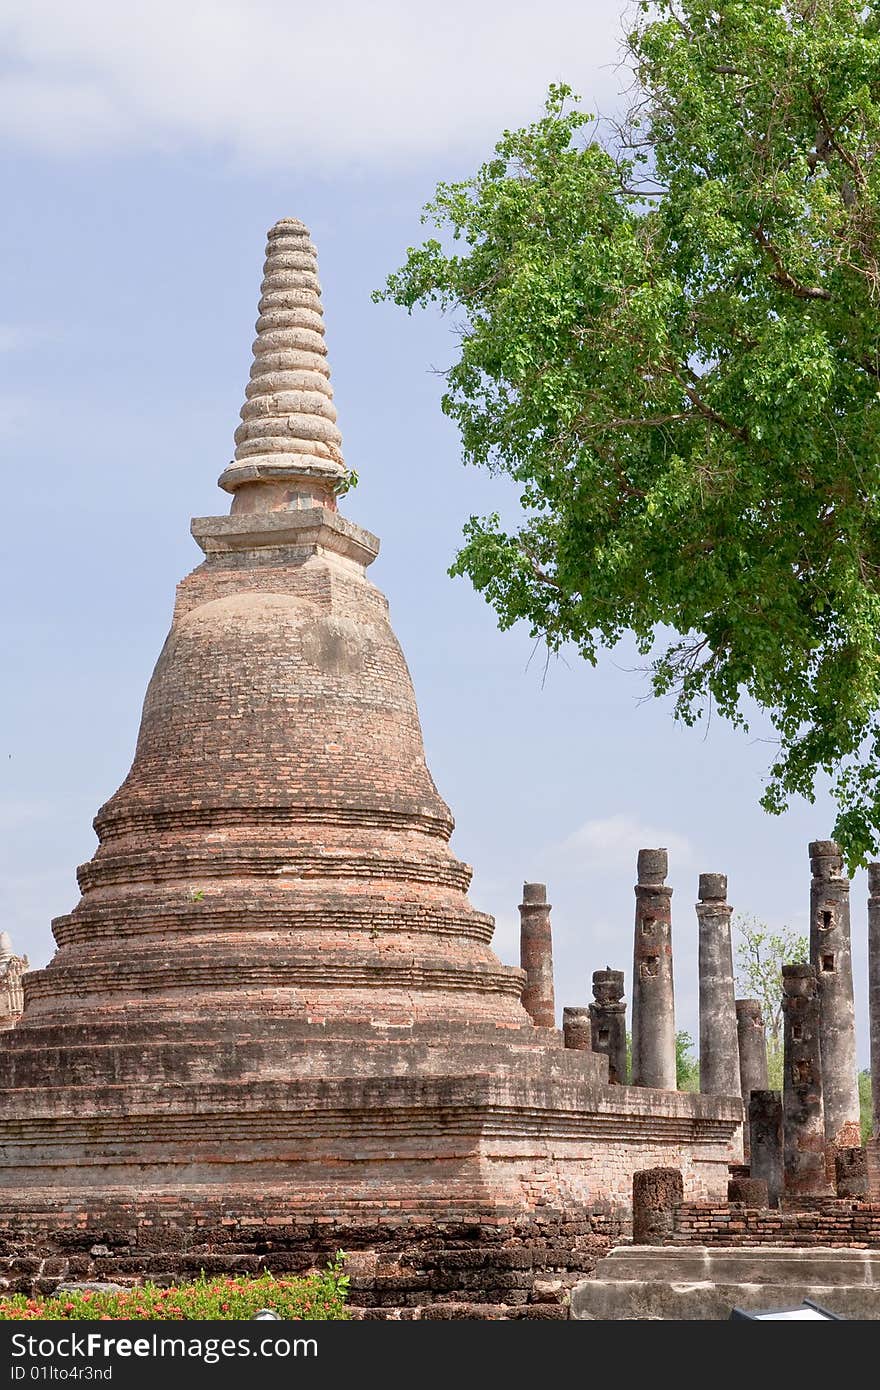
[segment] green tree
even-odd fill
[[[870,1071],[866,1069],[859,1073],[858,1080],[860,1108],[861,1137],[863,1145],[872,1137],[873,1125],[872,1094],[872,1079]]]
[[[694,1043],[689,1031],[677,1031],[675,1037],[676,1063],[676,1083],[677,1089],[683,1091],[698,1092],[700,1088],[699,1061],[694,1054]]]
[[[766,1031],[769,1085],[773,1089],[782,1090],[783,1039],[782,988],[782,965],[790,963],[806,962],[809,958],[809,943],[807,938],[786,927],[774,933],[754,916],[747,914],[736,914],[733,919],[735,946],[736,984],[738,996],[756,999],[761,1005]]]
[[[880,0],[659,0],[641,4],[626,46],[637,90],[631,111],[619,125],[593,121],[565,86],[552,87],[543,117],[525,129],[506,132],[475,176],[439,186],[424,214],[442,233],[413,249],[379,295],[409,308],[433,302],[456,315],[459,347],[447,374],[443,408],[460,429],[464,460],[514,479],[523,508],[518,521],[471,517],[451,573],[467,575],[495,608],[503,629],[523,618],[552,651],[573,642],[589,662],[629,630],[650,664],[653,692],[672,697],[675,716],[689,725],[713,710],[744,727],[747,697],[766,712],[778,739],[761,805],[778,814],[796,793],[812,799],[817,776],[830,774],[839,809],[833,832],[853,867],[877,848],[880,823],[880,127]]]

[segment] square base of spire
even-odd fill
[[[321,551],[335,553],[366,567],[376,558],[380,547],[379,539],[371,533],[324,507],[310,507],[302,509],[192,518],[190,532],[206,556],[266,548],[289,548],[310,552]]]

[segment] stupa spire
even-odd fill
[[[281,219],[269,231],[253,353],[254,359],[239,428],[235,432],[236,455],[219,479],[220,486],[234,495],[231,512],[274,511],[318,504],[335,508],[336,491],[346,476],[327,359],[316,252],[307,227],[295,218]]]

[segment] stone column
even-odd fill
[[[537,1027],[555,1028],[555,1011],[550,906],[547,902],[546,884],[526,883],[523,890],[523,901],[519,908],[521,919],[521,968],[526,972],[527,978],[521,1001]]]
[[[880,1135],[876,1134],[865,1144],[867,1184],[868,1195],[870,1200],[880,1202]]]
[[[868,1173],[866,1148],[853,1148],[840,1149],[835,1152],[835,1189],[838,1197],[868,1201]]]
[[[769,1085],[767,1063],[766,1038],[760,1002],[756,1000],[740,999],[735,1001],[741,1094],[744,1112],[744,1156],[748,1162],[750,1151],[749,1103],[752,1091],[759,1090],[766,1091]]]
[[[784,1138],[784,1190],[787,1195],[828,1195],[829,1187],[826,1177],[826,1153],[820,1042],[820,1002],[818,981],[813,966],[808,964],[783,965],[784,1063],[783,1116]]]
[[[745,1177],[730,1178],[728,1182],[727,1201],[732,1204],[736,1203],[746,1207],[762,1209],[767,1208],[770,1204],[768,1184],[765,1178]]]
[[[675,1207],[683,1201],[683,1175],[679,1169],[659,1167],[635,1172],[633,1176],[633,1230],[632,1241],[634,1245],[662,1245],[673,1236],[675,1223]]]
[[[783,1105],[781,1092],[765,1089],[756,1089],[751,1092],[747,1109],[750,1140],[750,1176],[766,1181],[770,1206],[777,1206],[784,1187],[783,1149]]]
[[[699,876],[699,901],[696,905],[698,924],[700,1089],[703,1094],[740,1096],[741,1090],[730,923],[732,909],[726,900],[727,879],[725,874],[705,873]]]
[[[607,968],[593,973],[592,982],[594,1001],[589,1007],[593,1051],[607,1056],[609,1060],[609,1084],[625,1084],[627,1080],[626,1053],[626,1006],[622,999],[624,988],[624,973]]]
[[[816,841],[809,845],[812,874],[810,948],[811,960],[818,978],[820,1005],[820,1041],[827,1155],[826,1169],[830,1180],[834,1173],[834,1152],[839,1148],[858,1147],[861,1143],[850,932],[849,881],[843,874],[843,860],[838,847],[833,841]]]
[[[870,1049],[872,1084],[873,1138],[880,1138],[880,863],[872,863],[868,868],[869,895],[868,906],[868,957],[870,1036]]]
[[[593,1051],[590,1010],[586,1007],[564,1007],[563,1012],[563,1031],[564,1045],[567,1049]]]
[[[638,855],[638,882],[635,887],[636,903],[634,949],[632,1035],[632,1083],[639,1086],[676,1090],[675,1032],[671,924],[671,888],[666,886],[667,854],[666,849],[642,849]]]

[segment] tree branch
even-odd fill
[[[880,381],[880,368],[876,363],[872,363],[866,359],[860,359],[856,364],[876,379]]]
[[[849,170],[860,188],[864,190],[866,183],[864,170],[856,157],[841,146],[826,114],[820,97],[811,89],[811,98],[814,112],[819,122],[823,141],[816,141],[816,154],[827,164],[827,149],[833,149]],[[842,189],[841,193],[847,205],[852,205],[847,196],[846,190]],[[853,202],[856,201],[850,188],[849,192]]]
[[[692,419],[694,413],[686,411],[655,416],[623,418],[616,418],[587,424],[580,420],[576,423],[578,428],[584,434],[598,431],[603,432],[609,429],[643,427],[658,427],[669,423]]]
[[[666,363],[667,368],[682,387],[691,402],[702,417],[710,421],[741,442],[749,442],[749,435],[747,430],[730,422],[704,400],[697,389],[698,377],[687,368],[682,369],[691,377],[689,382],[682,374],[682,370],[673,363]]]
[[[520,540],[519,545],[521,552],[527,560],[534,575],[539,581],[545,585],[553,588],[558,591],[562,591],[562,586],[548,576],[530,550]]]
[[[831,301],[832,294],[824,288],[807,286],[798,281],[785,267],[779,252],[766,235],[761,226],[753,229],[753,236],[761,248],[767,252],[776,268],[771,278],[797,298],[812,300]]]

